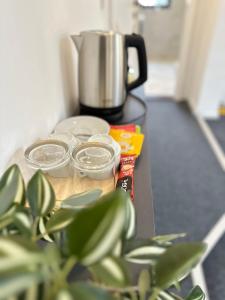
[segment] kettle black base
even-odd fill
[[[119,106],[120,107],[106,108],[96,108],[80,104],[80,115],[90,115],[103,118],[104,119],[110,123],[114,123],[117,122],[122,119],[123,115],[123,105]]]

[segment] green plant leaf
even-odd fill
[[[130,291],[127,293],[129,296],[125,298],[125,297],[121,299],[128,300],[140,300],[140,298],[137,291]]]
[[[158,245],[153,242],[149,239],[141,239],[137,240],[134,240],[126,241],[124,245],[123,255],[126,260],[133,263],[142,264],[149,264],[154,265],[157,259],[165,252],[167,248],[163,247],[162,245]]]
[[[197,287],[194,287],[190,294],[184,299],[186,300],[203,300],[205,299],[205,295],[201,288],[199,286],[195,286]]]
[[[0,216],[0,230],[1,230],[9,225],[13,222],[14,216],[15,213],[18,207],[15,205],[14,205],[9,209],[6,211],[4,215]]]
[[[6,216],[8,217],[4,217],[0,219],[0,230],[4,229],[5,228],[13,222],[13,216]]]
[[[48,244],[47,247],[44,248],[44,258],[46,261],[45,266],[46,268],[46,264],[47,265],[51,267],[51,269],[55,270],[59,270],[60,267],[62,263],[60,250],[55,244],[51,243],[52,244]]]
[[[168,293],[165,291],[161,291],[159,294],[161,299],[164,300],[176,300],[176,298],[172,295]]]
[[[117,257],[121,257],[122,253],[122,240],[118,240],[114,247],[113,248],[111,252],[111,255]]]
[[[31,179],[28,184],[27,191],[27,195],[28,199],[32,212],[33,216],[46,216],[53,208],[55,204],[55,195],[54,191],[52,187],[43,173],[39,170],[34,175]]]
[[[85,192],[73,195],[66,199],[61,202],[61,207],[67,209],[73,209],[78,210],[83,208],[94,203],[95,201],[99,199],[102,193],[102,190],[100,189],[93,189],[95,190],[90,190]]]
[[[5,216],[6,215],[2,216],[1,215],[0,222],[0,230],[4,229],[5,228],[13,222],[14,215],[13,217],[13,215],[9,215]]]
[[[39,218],[38,227],[39,231],[42,235],[42,238],[49,242],[53,242],[53,239],[51,238],[47,232],[46,224],[48,220],[47,216],[45,217],[41,217]]]
[[[183,300],[185,299],[180,296],[172,292],[168,293],[173,297],[174,300]]]
[[[100,282],[106,285],[108,285],[112,287],[123,287],[127,286],[130,282],[129,276],[126,268],[125,263],[121,258],[110,256],[103,258],[99,263],[98,263],[89,267],[89,269],[94,276],[95,279]]]
[[[74,219],[75,213],[73,210],[65,209],[60,209],[57,211],[51,216],[46,225],[46,229],[48,233],[51,233],[60,231],[65,228],[70,224],[71,224]]]
[[[205,244],[201,243],[183,243],[181,244],[177,244],[168,248],[164,254],[159,257],[155,266],[155,283],[158,288],[165,289],[171,286],[175,281],[179,281],[179,279],[189,272],[190,272],[193,267],[197,264],[204,252],[206,248]]]
[[[131,200],[129,201],[127,201],[126,219],[125,228],[125,238],[128,239],[132,238],[135,234],[136,220],[136,215],[134,206]]]
[[[18,228],[20,232],[26,236],[30,237],[32,233],[31,227],[32,228],[30,216],[24,211],[17,211],[14,216],[13,221],[14,225]]]
[[[94,286],[90,284],[81,282],[77,282],[70,287],[70,290],[74,298],[74,299],[85,300],[115,300],[115,298],[108,292],[100,288]]]
[[[177,282],[174,282],[174,287],[175,287],[177,291],[181,291],[181,286],[179,281],[175,281]]]
[[[10,236],[6,237],[2,236],[0,238],[0,257],[5,256],[13,256],[17,253],[18,255],[23,254],[28,252],[32,253],[37,252],[39,252],[39,249],[36,244],[30,241],[30,240],[20,236]]]
[[[65,289],[63,289],[59,291],[57,295],[55,300],[74,300],[74,299],[69,290]]]
[[[42,281],[44,280],[44,276],[40,272],[37,272],[33,273],[22,273],[10,275],[10,277],[1,277],[0,284],[0,299],[8,299],[8,298],[18,294],[18,293],[22,292],[35,284],[37,284]]]
[[[142,270],[139,276],[138,283],[139,290],[140,296],[140,300],[145,300],[146,298],[146,294],[150,289],[150,275],[149,271],[144,269],[145,270]]]
[[[152,238],[152,240],[157,242],[160,243],[167,243],[177,239],[182,238],[186,236],[186,233],[179,233],[177,234],[172,234],[166,235],[156,236]]]
[[[37,265],[44,261],[44,257],[35,244],[32,243],[28,240],[26,240],[18,236],[13,237],[0,237],[0,275],[5,275],[17,272],[20,272],[28,270],[33,266]]]
[[[75,256],[77,260],[85,265],[90,265],[96,263],[110,252],[121,236],[124,228],[126,209],[126,201],[130,201],[128,194],[121,190],[117,190],[104,196],[92,206],[87,209],[79,211],[74,220],[66,229],[69,249],[71,254]]]
[[[36,299],[34,300],[38,299],[39,293],[40,289],[41,290],[40,284],[39,282],[35,282],[29,286],[23,294],[22,300],[31,300]],[[20,299],[19,297],[14,300],[18,300]]]
[[[13,166],[9,167],[3,175],[0,181],[0,215],[3,215],[10,207],[13,203],[19,204],[25,202],[25,192],[24,181],[18,166],[16,165],[11,165]]]

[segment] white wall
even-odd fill
[[[77,95],[76,75],[77,55],[69,38],[69,34],[78,32],[87,29],[108,29],[108,11],[105,0],[0,0],[0,6],[0,123],[0,172],[4,168],[8,160],[18,147],[26,146],[37,138],[51,132],[57,122],[75,111]]]
[[[129,34],[132,33],[133,20],[132,16],[133,10],[133,1],[131,0],[109,0],[109,3],[111,3],[110,12],[109,11],[110,17],[110,27],[114,30],[118,31],[125,34]]]
[[[178,58],[180,43],[182,32],[184,20],[185,10],[186,5],[185,0],[173,0],[169,9],[162,9],[158,10],[150,9],[145,9],[147,8],[141,10],[145,17],[145,22],[143,28],[144,37],[145,37],[149,51],[148,50],[148,55],[149,59],[156,60],[162,59],[169,60],[175,60]]]
[[[205,71],[198,103],[197,112],[206,117],[210,118],[214,118],[218,117],[218,108],[221,103],[225,103],[225,37],[225,0],[221,0],[219,10],[217,21],[215,28],[214,34],[211,42],[211,46]]]
[[[225,101],[225,89],[224,85],[225,73],[225,42],[224,38],[225,22],[225,0],[197,0],[189,0],[190,4],[187,11],[184,34],[182,42],[182,48],[180,54],[180,61],[177,84],[176,97],[178,100],[187,99],[193,111],[206,118],[218,118],[218,108],[220,103]]]

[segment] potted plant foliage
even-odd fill
[[[68,300],[72,299],[83,300],[143,299],[154,300],[164,300],[183,299],[175,289],[170,288],[174,286],[179,286],[180,282],[198,262],[205,250],[205,246],[202,242],[186,243],[172,243],[172,241],[183,236],[183,234],[160,236],[143,240],[134,238],[135,226],[135,211],[127,193],[117,190],[101,197],[98,190],[71,197],[61,202],[65,205],[57,210],[54,209],[56,200],[54,191],[47,179],[41,171],[37,171],[26,187],[21,173],[17,165],[12,165],[3,175],[0,182],[0,299],[19,299]],[[132,282],[130,276],[131,271],[130,265],[135,263],[142,264],[143,268],[136,283]],[[200,287],[195,287],[185,299],[190,300],[204,299],[204,295]],[[93,203],[81,209],[73,206],[80,196],[84,201]],[[82,280],[78,273],[81,267],[86,271],[87,277]]]

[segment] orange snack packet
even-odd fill
[[[110,125],[111,129],[123,130],[131,132],[136,132],[136,125],[134,124],[127,124],[123,125]]]
[[[138,155],[140,155],[144,139],[144,135],[139,133],[133,132],[129,132],[124,130],[112,129],[110,131],[110,135],[120,144],[121,148],[121,154],[132,155],[140,156]]]

